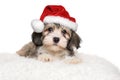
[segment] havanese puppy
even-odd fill
[[[69,56],[73,59],[77,58],[76,57],[75,55],[77,52],[77,50],[80,46],[81,39],[80,38],[74,31],[63,26],[59,24],[55,23],[48,23],[44,24],[45,26],[43,32],[39,33],[33,32],[32,37],[32,41],[37,47],[37,53],[36,53],[38,57],[38,60],[45,61],[52,61],[56,59],[62,59]],[[74,60],[71,61],[75,63],[78,62],[79,60],[76,61]]]
[[[80,61],[79,57],[78,59],[76,55],[77,53],[77,49],[80,47],[81,39],[74,31],[59,24],[55,23],[45,23],[44,26],[45,26],[43,31],[40,33],[33,32],[32,35],[32,42],[31,42],[26,45],[20,50],[17,53],[22,56],[32,57],[36,57],[39,60],[44,62],[53,61],[57,59],[61,59],[70,58],[65,61],[67,63],[76,63],[80,62]]]

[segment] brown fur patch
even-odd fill
[[[16,53],[21,56],[27,56],[31,57],[35,56],[36,52],[36,46],[32,43],[34,42],[29,42],[29,43],[25,45],[18,51]]]

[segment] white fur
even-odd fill
[[[41,54],[37,56],[37,60],[44,62],[47,62],[54,61],[55,57],[49,54],[43,53],[45,54]]]
[[[77,56],[65,56],[65,58],[64,62],[68,64],[77,64],[81,63],[81,59]]]
[[[76,55],[78,52],[77,53],[77,49],[74,45],[73,48],[73,50]]]
[[[78,64],[65,64],[62,60],[58,61],[50,62],[41,62],[32,58],[33,59],[21,57],[15,54],[8,54],[2,53],[4,54],[0,54],[0,80],[120,80],[120,74],[118,69],[112,64],[104,59],[94,56],[82,54],[79,54],[80,57],[82,61]]]
[[[31,25],[34,31],[38,33],[43,31],[44,27],[44,25],[42,21],[36,19],[31,21]]]
[[[46,16],[43,21],[45,23],[58,23],[62,25],[75,31],[77,30],[78,24],[72,21],[71,21],[68,19],[58,16]]]
[[[57,51],[56,53],[54,50],[53,51],[49,51],[49,49],[48,48],[46,48],[46,46],[42,46],[38,48],[38,50],[37,50],[37,55],[39,57],[40,54],[40,55],[45,57],[45,56],[48,57],[48,55],[53,57],[53,58],[56,58],[56,59],[62,59],[62,58],[65,58],[65,56],[68,56],[69,53],[69,51],[65,49],[65,50],[62,50],[62,51]],[[54,49],[56,49],[55,47]],[[47,55],[47,54],[49,54]],[[58,49],[57,49],[58,50]],[[41,53],[42,53],[42,54]],[[44,55],[45,54],[45,55]],[[50,58],[51,58],[51,57]]]
[[[48,36],[47,34],[43,40],[43,45],[47,45],[51,47],[48,48],[54,50],[59,51],[59,48],[61,51],[60,47],[65,48],[66,48],[67,44],[67,39],[62,35],[60,30],[56,30],[53,32],[48,34]],[[60,39],[60,40],[57,44],[57,46],[52,45],[54,44],[53,39],[55,37],[59,37]]]

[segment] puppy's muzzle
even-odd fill
[[[58,37],[54,37],[53,39],[54,43],[58,43],[60,40],[60,38]]]

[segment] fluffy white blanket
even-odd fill
[[[79,64],[66,64],[61,61],[49,62],[45,63],[32,59],[21,57],[15,54],[0,54],[0,80],[120,80],[120,74],[118,69],[113,65],[107,61],[101,58],[94,56],[82,54],[79,55],[82,60],[83,61]]]

